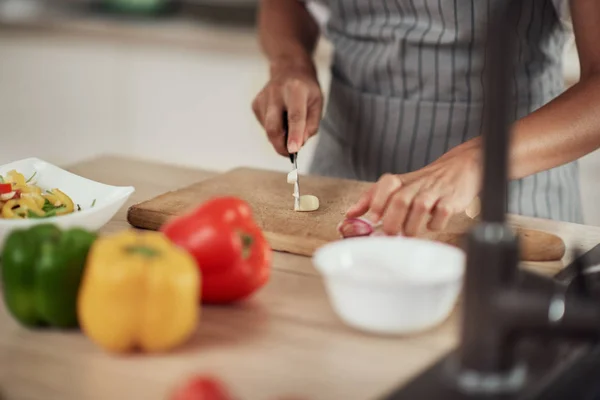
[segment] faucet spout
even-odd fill
[[[461,369],[490,375],[509,374],[517,363],[513,358],[508,336],[495,302],[499,292],[513,285],[518,275],[519,249],[518,238],[505,223],[508,196],[510,131],[514,115],[512,81],[517,35],[511,32],[516,32],[521,5],[519,1],[510,0],[505,2],[497,2],[490,14],[492,18],[488,22],[488,32],[486,40],[486,64],[484,85],[483,138],[483,169],[481,223],[471,231],[467,239],[467,264],[464,289],[465,297],[459,363]]]
[[[482,131],[483,149],[482,216],[482,221],[489,222],[504,223],[507,209],[509,168],[509,151],[511,126],[514,121],[514,107],[512,77],[516,55],[517,28],[521,5],[519,1],[510,0],[506,2],[499,2],[495,4],[496,9],[491,10],[492,17],[488,22],[487,35],[485,45],[486,68],[484,72],[484,88],[483,133]]]

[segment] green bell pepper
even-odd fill
[[[27,327],[46,326],[62,328],[78,327],[77,310],[77,296],[89,249],[97,237],[96,233],[77,228],[62,230],[52,224],[40,224],[27,229],[14,230],[7,236],[2,254],[2,273],[4,300],[7,308],[16,320]]]

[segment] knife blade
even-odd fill
[[[298,157],[298,153],[290,153],[289,155],[291,163],[293,164],[293,167],[296,172],[296,177],[294,185],[294,191],[293,195],[294,199],[294,206],[295,210],[299,210],[300,206],[300,194],[299,177],[297,161]],[[288,115],[287,111],[284,111],[283,116],[283,124],[285,140],[285,145],[287,149],[287,147],[289,132]]]

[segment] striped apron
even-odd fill
[[[323,0],[331,15],[323,31],[334,47],[328,102],[318,136],[318,142],[310,168],[311,174],[375,181],[384,173],[405,173],[424,167],[452,148],[480,134],[482,129],[484,48],[476,43],[484,37],[491,4],[500,0]],[[562,55],[569,33],[562,22],[564,10],[556,4],[561,0],[520,0],[522,5],[518,26],[518,59],[514,70],[515,118],[521,118],[547,103],[563,91]],[[508,211],[517,214],[579,223],[583,222],[579,186],[578,163],[573,162],[510,183]]]

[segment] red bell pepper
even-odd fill
[[[13,191],[12,188],[12,184],[10,183],[0,183],[0,195],[5,194],[7,194]]]
[[[245,201],[234,197],[220,197],[208,201],[189,213],[171,220],[164,224],[161,230],[173,243],[185,249],[195,258],[202,275],[202,285],[201,302],[217,304],[236,302],[245,299],[265,285],[269,278],[272,256],[272,251],[263,233],[253,219],[251,208]]]
[[[171,395],[170,400],[234,400],[222,382],[215,378],[207,376],[194,376],[183,384],[176,388],[176,390]]]

